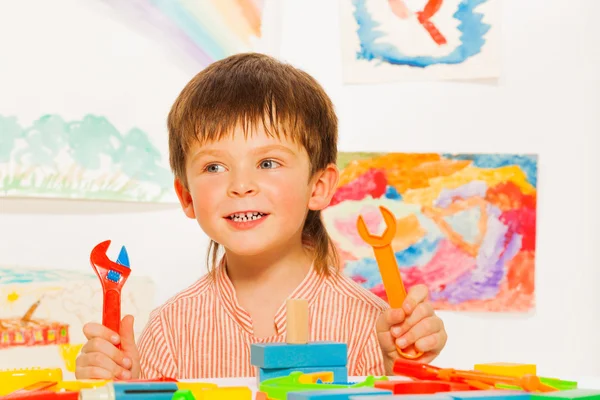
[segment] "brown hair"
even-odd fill
[[[303,146],[309,155],[311,177],[331,163],[336,163],[337,153],[337,119],[332,102],[318,82],[308,74],[294,67],[262,54],[252,53],[242,53],[214,62],[195,76],[183,89],[174,103],[168,117],[170,164],[175,176],[187,188],[187,183],[185,167],[187,153],[191,145],[220,139],[231,134],[237,126],[241,126],[245,136],[259,124],[263,124],[266,134],[278,137],[282,134]],[[328,274],[331,266],[337,270],[339,263],[338,255],[321,219],[320,211],[309,210],[303,229],[303,242],[313,250],[315,258],[314,266],[319,273]],[[208,261],[212,273],[217,265],[219,244],[211,240],[208,251]]]

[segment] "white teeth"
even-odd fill
[[[237,222],[244,222],[256,220],[261,218],[265,215],[264,214],[257,212],[249,212],[245,213],[240,213],[232,214],[229,218],[234,221]]]

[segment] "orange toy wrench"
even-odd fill
[[[359,216],[357,222],[357,230],[363,241],[372,246],[389,303],[392,308],[401,308],[405,299],[407,294],[404,286],[402,280],[391,244],[396,232],[396,219],[393,213],[383,206],[379,206],[382,216],[387,228],[381,236],[374,235],[369,232],[362,216]],[[418,359],[424,352],[417,352],[415,355],[406,353],[396,345],[399,354],[404,357],[410,359]]]

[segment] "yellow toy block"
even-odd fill
[[[179,390],[189,390],[194,397],[194,399],[198,399],[203,398],[203,391],[211,389],[217,389],[218,385],[214,383],[202,382],[177,382],[177,387],[178,385]]]
[[[196,400],[252,400],[252,390],[248,387],[217,387],[219,388],[205,389],[200,391],[198,396],[194,396]]]
[[[63,380],[62,370],[59,368],[26,368],[22,369],[16,369],[0,370],[0,396],[6,395],[32,384],[43,381],[48,381],[59,382]]]
[[[536,364],[505,363],[483,363],[481,364],[476,364],[474,368],[477,371],[495,375],[515,377],[521,377],[525,375],[537,375]]]
[[[58,392],[65,391],[79,391],[82,389],[91,389],[100,387],[106,385],[108,381],[106,380],[101,380],[91,379],[87,380],[81,379],[83,380],[67,381],[59,381],[56,385],[49,389],[50,390]]]

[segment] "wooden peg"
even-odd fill
[[[289,344],[304,344],[308,343],[309,332],[308,313],[308,301],[304,299],[288,299],[286,302],[286,342]]]

